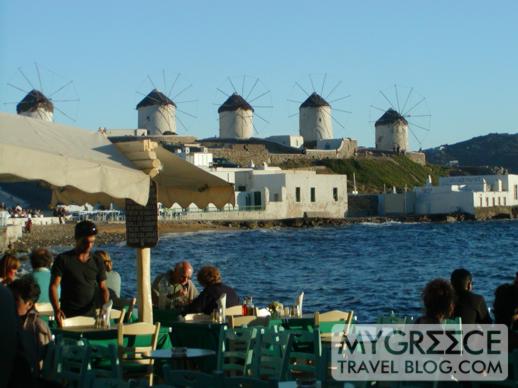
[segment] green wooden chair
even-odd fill
[[[405,317],[398,316],[397,317],[393,311],[389,314],[391,315],[383,316],[379,316],[376,321],[377,324],[403,324],[410,323],[411,319],[409,317],[403,316]]]
[[[151,386],[153,383],[153,372],[154,360],[146,357],[156,349],[160,326],[160,322],[154,325],[149,323],[140,322],[131,324],[123,324],[123,318],[119,323],[117,332],[118,336],[118,353],[124,377],[146,377]]]
[[[221,374],[210,374],[202,372],[187,370],[174,370],[168,365],[164,365],[162,370],[165,383],[176,388],[204,388],[209,387],[216,388],[223,387]]]
[[[90,362],[90,354],[91,350],[88,345],[71,345],[61,344],[56,347],[56,365],[57,369],[56,374],[56,380],[65,385],[81,388],[90,386],[93,378]]]
[[[226,329],[222,338],[218,355],[218,371],[222,371],[224,374],[232,376],[244,376],[248,374],[252,367],[253,356],[257,337],[258,329],[255,327],[241,327],[243,328]]]
[[[313,332],[303,331],[286,331],[290,334],[284,358],[281,376],[281,380],[294,380],[298,378],[312,377],[323,382],[324,376],[324,368],[322,365],[322,346],[320,338],[320,332],[317,327]]]
[[[115,378],[94,378],[93,380],[92,378],[92,383],[91,388],[131,388],[133,387],[132,383],[126,381],[121,379]]]
[[[119,361],[117,347],[112,344],[107,346],[95,345],[90,345],[90,363],[92,372],[95,376],[96,380],[100,378],[116,380],[122,378],[122,374]]]
[[[260,332],[254,351],[253,364],[251,369],[253,377],[269,380],[280,380],[282,372],[282,368],[287,345],[288,345],[289,333],[285,331],[281,331],[279,332],[277,327],[270,328],[263,328]]]
[[[273,388],[278,387],[278,381],[265,381],[258,378],[250,377],[225,377],[223,380],[223,386],[226,388]]]
[[[51,381],[55,381],[57,376],[56,377],[57,371],[57,361],[56,352],[57,350],[55,342],[50,342],[46,347],[41,373],[41,377],[45,380]]]

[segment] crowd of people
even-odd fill
[[[12,253],[5,253],[0,260],[0,299],[6,300],[6,293],[10,293],[12,303],[1,303],[6,312],[11,310],[16,319],[3,321],[3,333],[13,332],[16,340],[12,347],[17,350],[12,354],[13,360],[4,360],[7,365],[13,365],[11,376],[17,376],[17,386],[21,375],[27,377],[26,383],[30,385],[30,378],[36,378],[40,372],[47,344],[51,341],[52,335],[47,323],[39,317],[36,303],[51,303],[57,327],[62,327],[64,319],[79,316],[95,316],[96,309],[111,299],[116,307],[121,295],[121,277],[113,268],[113,263],[108,252],[100,250],[93,250],[97,233],[97,226],[92,221],[82,221],[76,224],[74,232],[75,247],[54,257],[47,248],[35,248],[30,255],[32,272],[18,277],[21,261]],[[183,314],[200,312],[210,314],[215,307],[218,299],[224,292],[227,296],[227,306],[239,305],[240,301],[235,290],[223,283],[219,270],[212,266],[204,266],[197,272],[197,279],[203,290],[199,293],[192,281],[193,269],[191,264],[183,260],[165,273],[159,275],[153,283],[152,291],[153,303],[156,308],[179,308]],[[0,376],[0,384],[10,377]]]
[[[463,324],[488,324],[493,323],[506,325],[509,329],[509,349],[518,349],[518,300],[518,272],[513,283],[506,283],[496,287],[493,308],[494,321],[491,316],[484,297],[473,292],[473,278],[471,273],[462,267],[453,271],[449,280],[438,278],[427,283],[422,293],[422,299],[424,307],[424,314],[415,321],[419,324],[434,324],[441,323],[450,318],[460,318]]]
[[[11,208],[7,207],[4,203],[0,203],[0,210],[4,210],[8,212],[10,217],[15,218],[26,218],[43,217],[42,211],[40,209],[24,208],[19,204]]]
[[[111,299],[116,307],[121,297],[121,277],[114,269],[109,253],[101,250],[93,251],[98,228],[92,221],[82,221],[76,224],[74,233],[75,247],[54,257],[46,248],[36,248],[30,253],[31,273],[17,277],[22,263],[13,253],[6,253],[0,260],[0,296],[4,312],[12,311],[14,318],[4,316],[0,329],[4,334],[13,332],[16,340],[13,346],[17,350],[13,355],[16,375],[37,376],[41,367],[46,345],[51,341],[52,336],[48,326],[39,316],[35,303],[51,303],[56,323],[61,328],[64,319],[82,315],[94,316],[97,308]],[[218,299],[225,293],[227,307],[239,305],[240,300],[235,290],[224,283],[219,269],[209,265],[201,267],[196,274],[198,284],[203,288],[200,293],[192,280],[194,272],[192,265],[187,261],[180,261],[167,271],[158,275],[152,283],[152,303],[156,309],[177,309],[181,314],[198,313],[211,314],[217,306]],[[473,292],[473,276],[467,269],[460,268],[453,271],[449,280],[435,279],[426,284],[422,293],[423,315],[415,321],[419,324],[438,324],[449,318],[460,317],[463,324],[485,324],[493,322],[490,312],[483,297]],[[518,273],[514,283],[504,284],[496,288],[493,309],[495,323],[504,324],[509,328],[509,343],[511,348],[518,348],[518,335],[514,331],[518,317]],[[0,351],[0,363],[10,365],[8,360],[2,360],[9,355]],[[13,338],[5,338],[3,346]]]

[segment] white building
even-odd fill
[[[205,167],[208,171],[222,179],[235,185],[236,207],[228,205],[224,211],[218,211],[212,204],[202,213],[194,204],[189,207],[188,211],[181,216],[188,219],[225,220],[269,220],[307,217],[336,218],[343,218],[347,210],[347,176],[335,174],[318,174],[313,170],[282,170],[277,167],[262,166],[255,168],[208,168],[199,162],[203,159],[197,158],[194,163],[200,167]],[[171,210],[178,213],[184,211],[176,204]],[[213,155],[205,152],[205,155]]]
[[[304,139],[302,136],[296,135],[281,135],[277,136],[272,136],[265,138],[265,140],[285,146],[295,148],[299,148],[303,147],[304,143]]]
[[[219,137],[223,139],[250,139],[253,135],[253,114],[254,110],[250,104],[242,97],[238,94],[234,93],[218,108],[219,120]]]
[[[389,109],[375,122],[375,144],[376,150],[383,151],[406,152],[408,149],[408,122],[403,116],[393,109]]]
[[[188,147],[184,147],[183,149],[179,149],[176,153],[177,156],[199,167],[207,168],[212,166],[213,162],[213,154],[207,152],[207,148],[205,147],[200,151],[193,151]]]
[[[430,181],[424,186],[415,188],[413,192],[397,194],[383,194],[380,202],[382,204],[381,214],[412,213],[419,215],[448,214],[459,212],[475,215],[478,209],[486,208],[518,206],[518,175],[485,175],[483,176],[465,176],[439,177],[439,186],[433,186]]]
[[[33,118],[47,121],[52,122],[53,118],[54,107],[52,102],[41,92],[37,90],[33,89],[17,104],[16,109],[19,115],[27,116]]]
[[[136,108],[138,112],[138,128],[143,128],[147,129],[149,135],[155,136],[170,132],[176,135],[176,104],[165,95],[156,89],[153,89],[148,95],[137,104]]]
[[[306,143],[311,142],[316,142],[320,140],[333,138],[332,115],[330,104],[323,98],[321,96],[314,92],[299,106],[299,130],[301,135]]]

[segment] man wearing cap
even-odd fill
[[[76,244],[75,248],[57,256],[51,270],[51,283],[49,287],[49,297],[53,307],[57,323],[61,328],[63,318],[68,318],[80,315],[94,315],[99,292],[105,304],[109,299],[109,293],[106,283],[106,276],[104,264],[101,260],[95,258],[91,252],[96,238],[97,230],[96,225],[90,221],[82,221],[75,225],[75,238]],[[61,297],[58,301],[58,289],[61,285]]]

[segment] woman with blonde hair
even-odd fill
[[[9,284],[15,280],[17,272],[21,265],[20,261],[17,257],[10,253],[6,253],[0,260],[0,279],[1,283],[5,285]]]
[[[100,259],[104,264],[106,272],[106,285],[109,289],[113,291],[117,298],[120,298],[121,286],[121,277],[119,273],[113,270],[113,264],[110,256],[108,252],[102,250],[98,250],[94,252],[94,257]]]
[[[198,271],[197,276],[198,281],[204,289],[186,308],[183,313],[185,314],[192,313],[198,313],[211,314],[213,310],[217,307],[217,301],[222,294],[226,294],[226,308],[241,304],[238,296],[234,289],[224,284],[222,280],[220,271],[215,266],[204,266]]]

